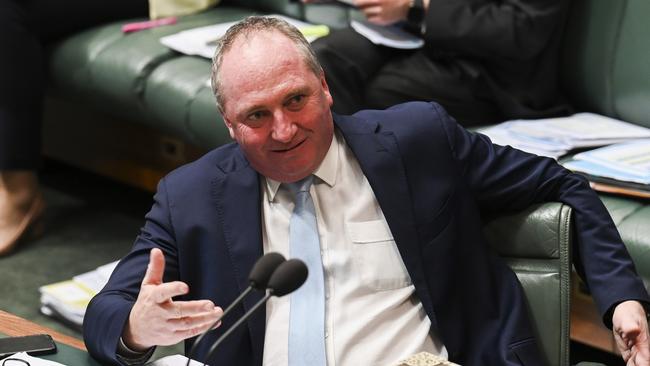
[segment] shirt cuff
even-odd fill
[[[117,356],[119,360],[124,364],[128,366],[137,365],[141,365],[145,363],[152,355],[156,347],[152,347],[147,350],[143,352],[135,351],[129,348],[120,336],[117,349]]]

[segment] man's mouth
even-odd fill
[[[298,142],[298,143],[286,148],[281,148],[273,149],[273,152],[277,152],[281,153],[290,151],[295,149],[302,145],[306,140],[306,139],[301,140],[303,141]]]

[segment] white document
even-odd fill
[[[13,355],[7,358],[23,360],[27,362],[31,366],[66,366],[60,363],[31,356],[25,352],[21,352]],[[7,365],[11,362],[7,361]]]
[[[501,145],[509,145],[522,150],[544,156],[557,158],[576,148],[591,147],[596,147],[623,142],[650,138],[650,129],[592,113],[581,113],[566,117],[532,120],[517,120],[509,121],[493,126],[478,131],[490,137],[494,143]]]
[[[424,40],[413,35],[396,26],[381,26],[365,21],[352,20],[350,24],[354,30],[375,44],[398,49],[417,49],[424,46]]]
[[[213,57],[216,49],[216,41],[226,33],[227,29],[240,21],[232,21],[234,22],[221,23],[187,30],[163,37],[159,40],[162,44],[174,50],[187,55],[195,55],[210,59]],[[306,33],[304,30],[310,30],[315,27],[313,24],[308,23],[281,15],[269,15],[284,20]],[[306,38],[311,41],[317,38],[317,35],[309,35],[305,34]],[[322,35],[327,34],[328,29],[326,32],[318,32]],[[317,27],[323,27],[327,29],[325,26],[315,26]]]
[[[144,366],[185,366],[187,362],[188,358],[179,354],[168,356],[148,363]],[[191,359],[190,366],[203,366],[203,363]]]
[[[103,265],[92,271],[79,275],[73,277],[74,281],[82,285],[87,287],[96,293],[97,293],[105,286],[109,279],[113,271],[117,265],[119,261],[115,261],[110,263]]]
[[[650,138],[650,129],[597,114],[589,113],[580,113],[567,117],[522,121],[514,125],[512,129],[517,132],[525,134],[534,134],[552,139],[568,141],[573,142],[573,147],[578,147],[601,146],[606,144],[629,140],[629,139]]]
[[[626,143],[617,144],[594,150],[581,153],[574,156],[574,160],[582,160],[597,164],[631,175],[650,178],[650,139],[643,140]]]
[[[623,182],[627,182],[650,185],[650,176],[642,176],[615,169],[589,161],[583,160],[572,160],[563,164],[564,167],[572,171],[584,173],[594,176],[599,177],[609,178]]]
[[[86,309],[91,299],[95,295],[105,286],[112,272],[117,265],[118,260],[101,266],[94,270],[76,276],[72,279],[59,282],[43,286],[39,288],[41,305],[40,311],[46,315],[56,317],[61,317],[79,326],[82,324]]]

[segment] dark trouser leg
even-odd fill
[[[313,47],[320,62],[324,69],[327,82],[334,100],[333,110],[338,113],[345,114],[350,114],[364,108],[364,95],[368,82],[381,67],[398,51],[375,45],[352,29],[348,28],[340,30],[335,30],[328,36],[317,40],[313,43]]]
[[[5,0],[0,0],[0,49],[2,53],[0,60],[0,171],[17,169],[26,170],[33,170],[37,168],[40,161],[40,125],[42,110],[42,100],[45,81],[42,59],[42,47],[34,32],[25,6],[21,1]]]
[[[122,0],[100,1],[76,0],[61,0],[57,1],[45,0],[28,0],[30,11],[39,26],[38,30],[41,40],[45,43],[57,40],[70,34],[90,27],[117,20],[148,16],[148,0]]]
[[[35,170],[40,163],[42,102],[47,79],[44,70],[44,60],[42,44],[56,40],[75,31],[106,22],[126,18],[147,16],[147,0],[125,0],[103,1],[71,0],[61,1],[39,0],[35,1],[23,0],[0,0],[0,48],[2,52],[0,59],[0,170]]]
[[[454,60],[431,60],[422,52],[418,51],[410,54],[393,58],[384,66],[368,84],[364,104],[371,108],[382,109],[401,103],[409,101],[434,101],[442,105],[452,117],[464,126],[483,125],[504,120],[503,116],[486,91],[484,85],[479,76],[472,76]]]

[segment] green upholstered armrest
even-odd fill
[[[486,225],[484,231],[492,247],[501,255],[517,275],[526,293],[531,315],[549,365],[569,365],[570,270],[571,208],[559,203],[548,203],[546,204],[533,206],[521,212],[498,218]]]

